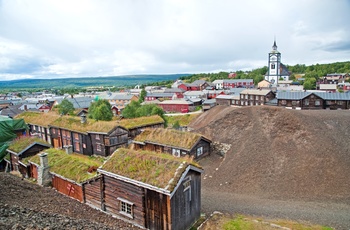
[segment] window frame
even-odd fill
[[[118,197],[117,199],[119,204],[118,205],[119,209],[119,213],[132,219],[134,218],[134,203],[131,202],[125,199]]]

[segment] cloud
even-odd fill
[[[0,1],[0,79],[11,79],[26,76],[45,78],[79,76],[103,76],[127,74],[212,72],[217,70],[230,71],[257,68],[267,64],[267,56],[276,35],[278,48],[282,55],[282,61],[287,64],[312,64],[316,62],[331,62],[335,60],[349,60],[348,45],[350,26],[345,17],[350,6],[348,0],[339,0],[336,4],[329,0],[323,1],[321,5],[315,0],[280,1],[276,0],[259,1],[257,0],[243,1],[222,0],[218,1],[208,0],[136,0],[132,1],[110,0],[99,1],[95,0],[23,0],[21,1]]]

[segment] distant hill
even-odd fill
[[[178,79],[178,78],[187,76],[190,74],[170,74],[168,75],[128,75],[122,76],[100,77],[93,77],[71,78],[47,79],[27,79],[7,81],[0,81],[0,89],[37,89],[44,88],[42,89],[61,88],[70,88],[93,87],[107,86],[112,87],[112,86],[119,87],[128,87],[132,86],[157,82],[170,81]]]
[[[253,195],[266,198],[288,199],[327,200],[350,202],[350,179],[345,175],[350,175],[350,115],[349,111],[326,110],[300,111],[277,107],[261,106],[256,106],[237,108],[221,106],[217,106],[203,114],[190,123],[189,127],[217,142],[230,144],[231,148],[220,162],[215,162],[215,155],[211,155],[200,163],[204,168],[207,177],[203,182],[203,186],[214,191],[220,196],[220,192],[226,192]]]

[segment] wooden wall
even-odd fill
[[[100,209],[104,210],[103,206],[102,205],[102,189],[101,191],[103,181],[101,177],[98,177],[91,180],[84,184],[83,183],[84,199],[85,203],[97,208]]]
[[[168,229],[172,229],[171,227],[170,204],[170,197],[152,190],[146,189],[145,190],[145,209],[147,210],[145,218],[146,224],[146,228],[149,229],[155,230],[162,229],[166,230]]]
[[[38,169],[36,165],[32,164],[30,164],[29,168],[30,166],[30,177],[36,179],[37,181],[38,177]]]
[[[186,176],[191,176],[191,189],[189,192],[188,190],[184,191],[183,181],[179,182],[180,185],[175,193],[171,199],[171,216],[172,230],[187,229],[194,224],[196,220],[200,217],[201,201],[201,178],[200,173],[190,170]]]
[[[145,222],[144,195],[144,189],[135,185],[104,175],[103,174],[104,186],[104,195],[103,193],[104,199],[105,211],[132,222],[141,226],[145,226]],[[133,218],[130,218],[120,213],[120,210],[118,198],[121,198],[125,200],[129,201],[133,203]]]
[[[56,176],[57,175],[53,175],[52,181],[52,185],[55,189],[61,193],[71,197],[80,201],[81,202],[83,202],[83,190],[82,186],[71,182],[64,179]]]

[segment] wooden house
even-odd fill
[[[223,82],[223,87],[224,89],[237,88],[254,88],[254,83],[253,79],[224,79]]]
[[[29,128],[29,132],[31,136],[36,136],[53,145],[51,135],[49,128],[49,124],[50,124],[60,116],[52,112],[47,113],[35,112],[26,111],[26,112],[20,114],[15,117],[18,118],[23,118],[26,123],[28,124]]]
[[[228,105],[226,106],[236,105],[235,101],[239,101],[239,95],[220,95],[216,97],[216,104],[219,105]],[[237,105],[239,105],[238,103]]]
[[[181,83],[183,84],[179,84],[178,87],[179,88],[185,91],[201,91],[200,86],[201,85],[190,83]]]
[[[207,100],[203,101],[202,106],[203,111],[206,111],[214,107],[215,105],[216,107],[216,99],[209,99],[211,100]]]
[[[186,100],[166,100],[168,101],[163,101],[158,104],[165,112],[185,113],[187,112],[194,111],[195,109],[194,103],[190,101]]]
[[[243,106],[252,106],[263,105],[271,100],[275,98],[275,93],[268,89],[257,89],[259,90],[253,89],[246,89],[240,93],[240,105]]]
[[[30,177],[30,172],[29,165],[25,163],[24,158],[30,157],[40,152],[45,149],[47,149],[51,147],[48,143],[37,137],[23,137],[13,141],[9,146],[7,150],[6,150],[10,156],[9,159],[10,168],[14,171],[16,171],[20,172],[23,177]]]
[[[157,115],[153,115],[153,116],[142,117],[130,119],[123,119],[118,121],[117,124],[122,127],[123,127],[129,130],[129,138],[132,139],[139,134],[146,128],[150,129],[155,128],[164,128],[164,119]]]
[[[89,201],[99,206],[100,209],[119,218],[146,229],[154,229],[181,230],[190,228],[200,216],[201,202],[201,177],[202,169],[194,162],[190,159],[172,157],[167,154],[155,153],[144,151],[137,151],[120,148],[112,155],[108,161],[101,166],[98,171],[102,176],[97,180],[93,181],[93,189],[86,189],[86,197],[89,197]],[[87,194],[92,191],[94,194]]]
[[[84,187],[85,181],[86,181],[97,176],[97,168],[101,166],[104,159],[99,157],[90,157],[79,154],[71,153],[73,154],[67,154],[65,151],[56,149],[48,149],[44,151],[47,155],[47,159],[49,171],[49,176],[51,184],[57,191],[81,202],[85,202]],[[31,167],[33,177],[38,180],[38,171],[41,165],[40,154],[38,154],[27,159]]]
[[[315,92],[279,92],[277,96],[278,102],[278,106],[282,106],[294,108],[305,109],[333,109],[331,110],[340,109],[350,109],[350,95],[346,93],[337,93]]]
[[[50,124],[50,128],[53,141],[54,147],[59,148],[67,146],[72,146],[72,151],[86,155],[95,155],[107,156],[111,154],[119,147],[126,145],[128,141],[128,130],[125,128],[117,125],[116,121],[98,121],[90,119],[83,120],[77,117],[67,116],[61,116]]]
[[[184,132],[172,129],[148,129],[144,131],[133,140],[134,149],[139,150],[145,150],[157,152],[167,153],[177,157],[184,156],[190,156],[195,158],[195,159],[203,157],[210,154],[211,139],[210,140],[199,134],[191,132]]]

